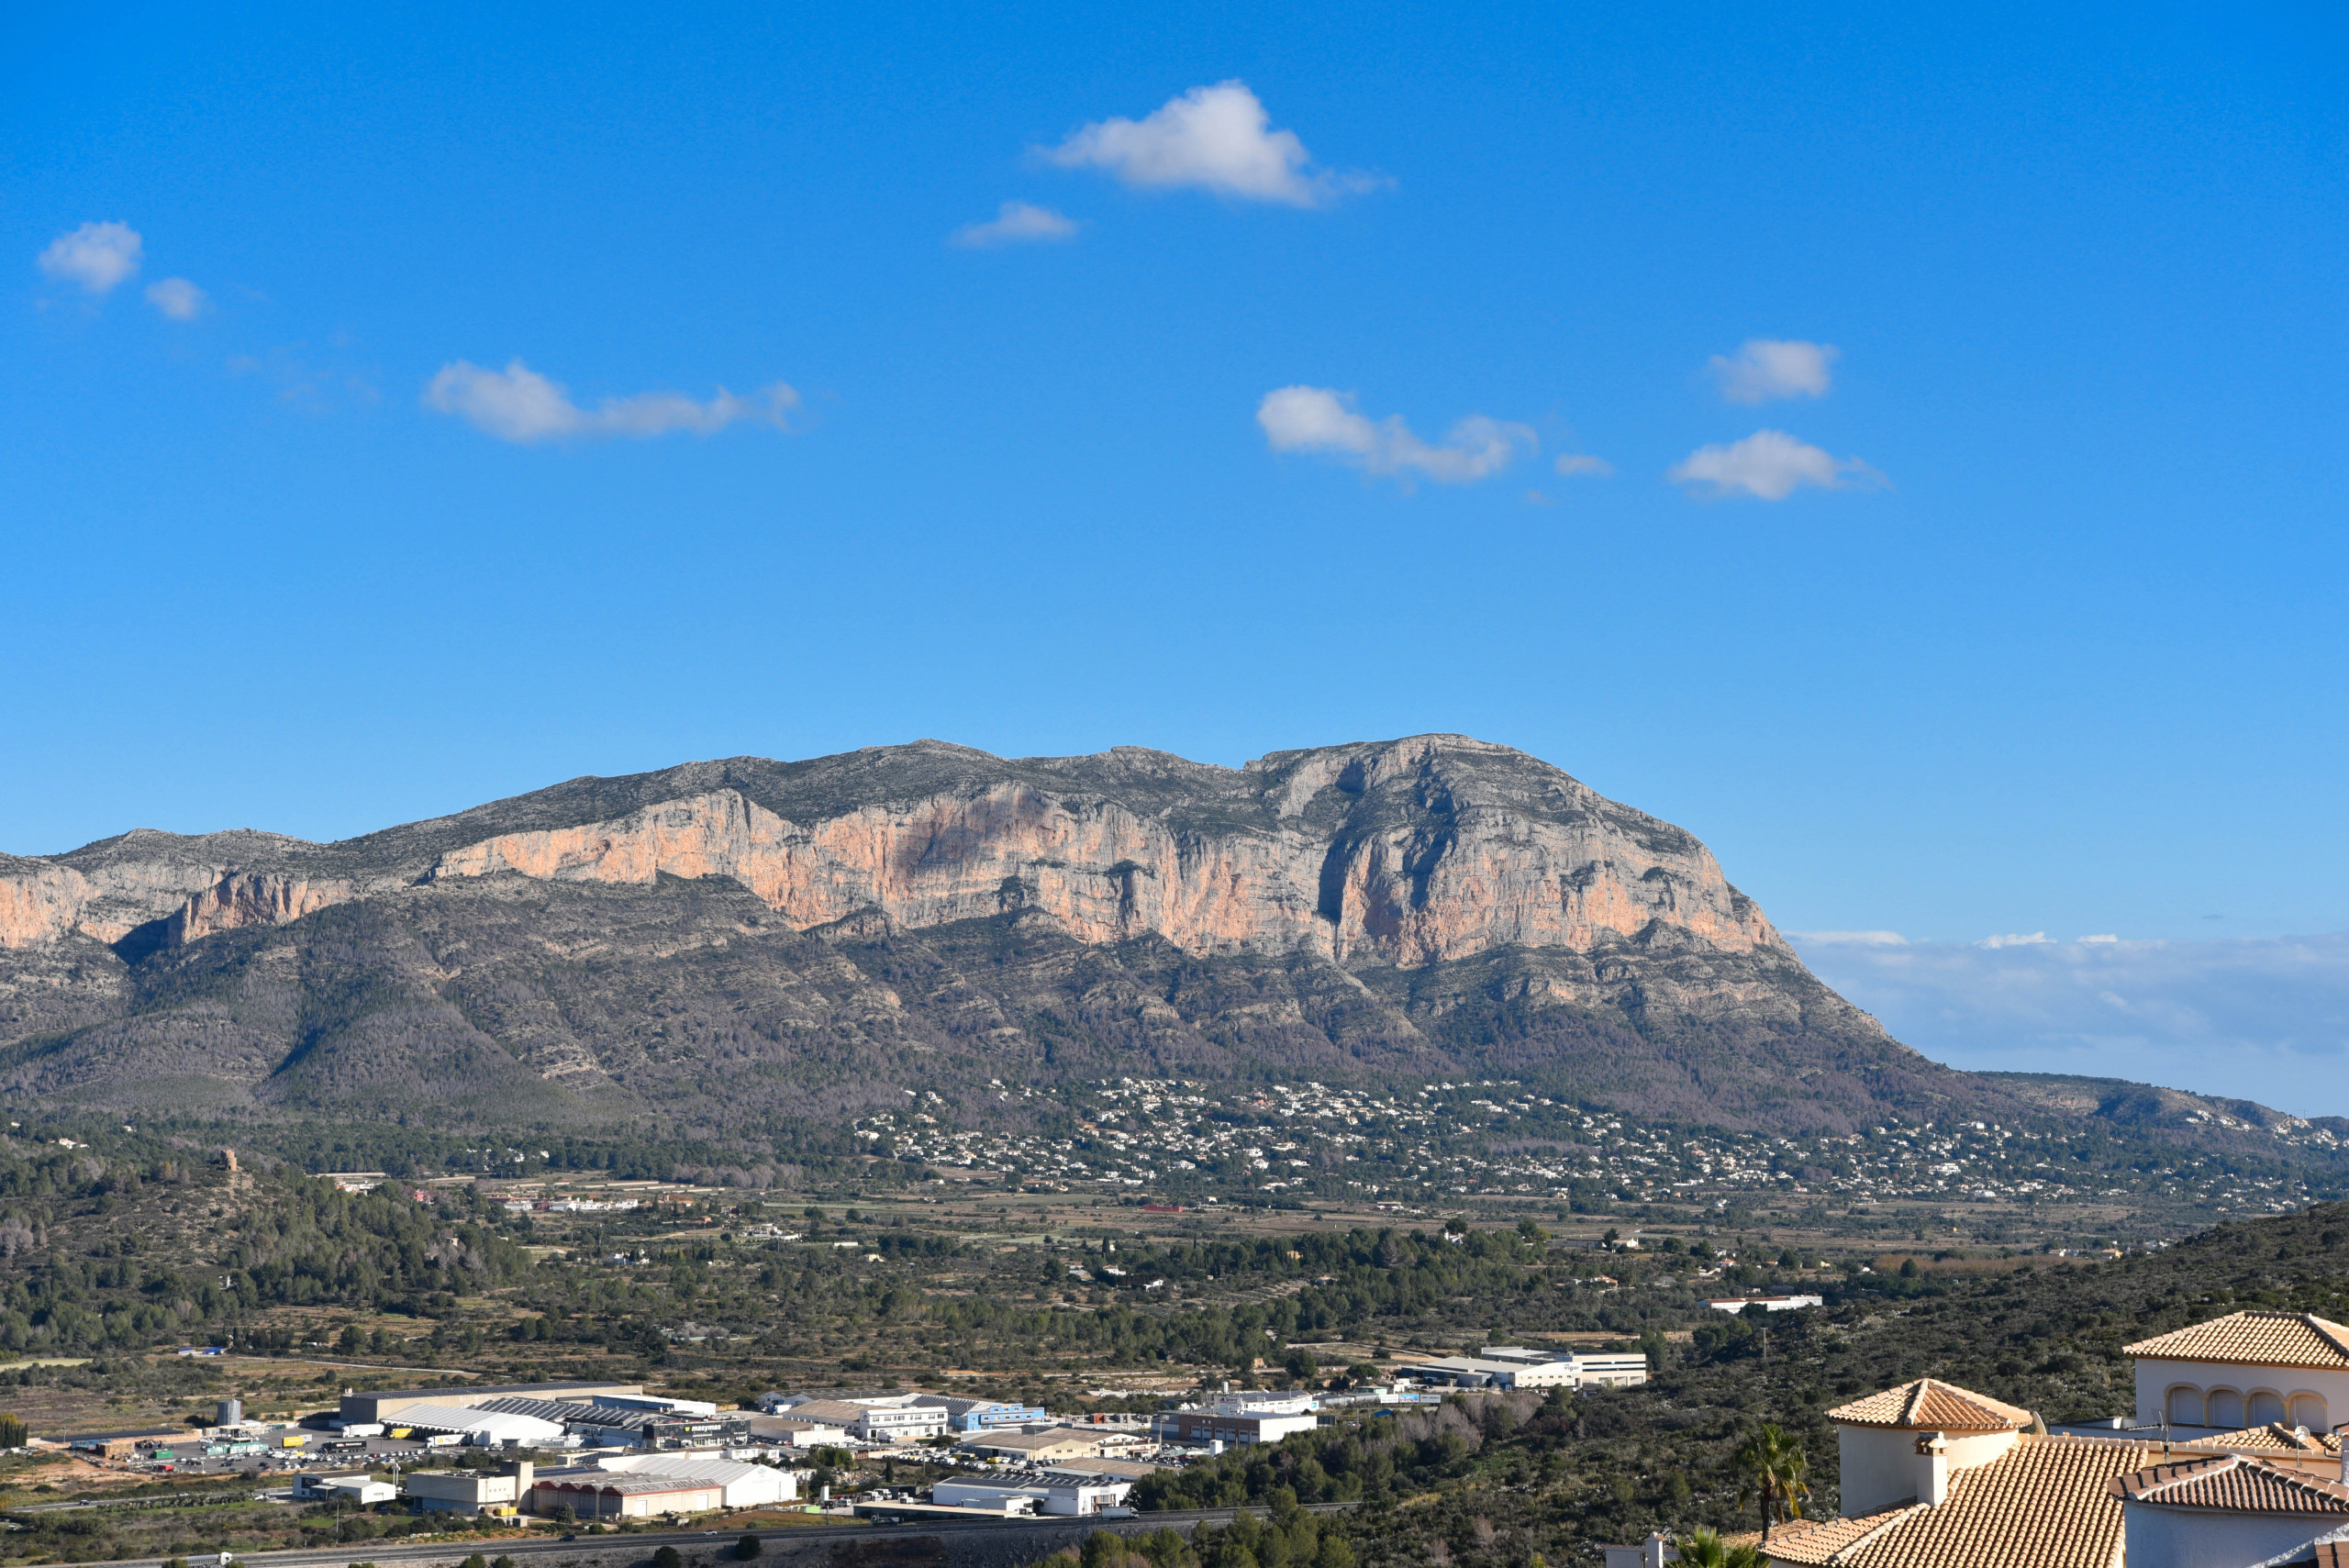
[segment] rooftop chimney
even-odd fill
[[[1938,1506],[1947,1498],[1949,1471],[1947,1440],[1943,1433],[1936,1431],[1920,1434],[1915,1444],[1915,1451],[1919,1457],[1916,1496],[1920,1503]]]

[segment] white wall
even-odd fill
[[[1842,1516],[1848,1518],[1911,1497],[1923,1500],[1930,1489],[1930,1460],[1915,1451],[1920,1432],[1852,1426],[1839,1426],[1840,1492]],[[1944,1434],[1948,1474],[1986,1463],[2007,1452],[2020,1440],[2015,1432],[1982,1434]]]
[[[2339,1520],[2321,1520],[2159,1507],[2132,1502],[2125,1505],[2125,1561],[2128,1568],[2244,1568],[2308,1555],[2315,1543],[2349,1539],[2349,1526]]]
[[[2167,1419],[2172,1427],[2223,1431],[2278,1419],[2321,1432],[2349,1422],[2349,1369],[2321,1370],[2140,1358],[2135,1362],[2137,1423],[2154,1427]]]

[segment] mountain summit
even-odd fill
[[[1832,1130],[1891,1112],[2025,1107],[1987,1081],[1932,1065],[1819,983],[1697,839],[1511,749],[1450,734],[1278,752],[1231,770],[1133,747],[1080,758],[1008,760],[931,740],[789,763],[745,757],[614,779],[589,778],[330,845],[250,830],[184,837],[141,829],[50,858],[0,858],[0,1083],[20,1096],[92,1106],[453,1116],[466,1122],[652,1115],[713,1126],[876,1103],[907,1083],[1019,1084],[1081,1073],[1364,1074],[1505,1072],[1653,1116]]]

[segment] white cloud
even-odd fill
[[[150,284],[145,292],[147,299],[164,316],[173,320],[185,321],[195,319],[206,306],[207,295],[204,290],[184,278],[170,277]]]
[[[529,369],[518,357],[501,373],[458,361],[443,367],[429,383],[422,399],[428,407],[463,417],[482,431],[509,441],[527,443],[578,438],[651,437],[682,429],[705,436],[743,420],[785,428],[786,413],[799,403],[795,390],[779,382],[746,399],[721,389],[706,403],[674,393],[642,394],[625,398],[607,398],[594,410],[584,409],[571,400],[564,387]]]
[[[2116,944],[2120,940],[2116,934],[2101,934],[2085,935],[2078,938],[2078,941],[2084,944]]]
[[[52,241],[37,258],[40,270],[50,277],[77,284],[91,294],[105,295],[136,272],[140,263],[143,243],[139,233],[119,222],[88,222]]]
[[[1013,243],[1063,240],[1075,236],[1080,224],[1051,209],[1019,201],[1002,202],[994,220],[968,224],[955,229],[950,237],[950,243],[963,248],[992,248]]]
[[[1831,489],[1881,485],[1885,477],[1856,457],[1839,462],[1823,450],[1779,431],[1765,429],[1731,444],[1702,446],[1667,472],[1671,483],[1704,487],[1708,496],[1720,497],[1742,493],[1771,501],[1782,500],[1803,484]]]
[[[1787,933],[1791,940],[1803,944],[1853,944],[1867,946],[1905,946],[1907,940],[1899,933],[1888,930],[1874,930],[1813,931]]]
[[[1325,203],[1341,191],[1366,189],[1379,182],[1358,174],[1341,175],[1315,168],[1301,140],[1291,130],[1270,130],[1268,113],[1251,90],[1236,80],[1189,90],[1140,121],[1117,117],[1082,127],[1055,148],[1039,150],[1043,160],[1063,168],[1100,168],[1131,186],[1197,187],[1236,197],[1308,207]]]
[[[1982,940],[1978,946],[1994,951],[2007,948],[2031,946],[2051,945],[2053,940],[2043,931],[2025,934],[1993,935]]]
[[[1560,455],[1554,462],[1555,472],[1564,477],[1586,474],[1597,477],[1609,476],[1615,473],[1614,465],[1600,458],[1588,454],[1567,453]]]
[[[1744,342],[1734,359],[1715,355],[1708,361],[1726,401],[1752,406],[1770,399],[1806,395],[1816,398],[1826,395],[1831,385],[1830,366],[1841,354],[1834,346],[1798,340],[1754,339]]]
[[[1318,453],[1358,462],[1375,475],[1415,473],[1442,484],[1470,483],[1497,473],[1513,460],[1520,447],[1530,450],[1539,446],[1530,427],[1474,415],[1458,422],[1440,444],[1429,444],[1411,433],[1399,415],[1375,422],[1352,408],[1352,397],[1330,389],[1293,384],[1267,394],[1255,415],[1274,451]]]
[[[2113,1076],[2266,1103],[2300,1115],[2349,1114],[2349,934],[2261,940],[2028,942],[1998,948],[1974,943],[1834,944],[1798,932],[1790,938],[1821,979],[1876,1017],[1897,1039],[1961,1068]]]

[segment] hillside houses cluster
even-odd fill
[[[2102,1202],[2124,1195],[2242,1213],[2286,1213],[2310,1199],[2306,1184],[2237,1171],[2231,1162],[2181,1153],[2170,1163],[2137,1172],[2086,1171],[2073,1159],[2089,1141],[1978,1121],[1880,1125],[1845,1135],[1785,1136],[1643,1126],[1634,1118],[1584,1111],[1507,1080],[1442,1081],[1389,1095],[1311,1083],[1209,1095],[1199,1083],[1122,1078],[1093,1085],[1080,1107],[1074,1136],[954,1128],[949,1106],[931,1091],[908,1091],[905,1106],[858,1118],[852,1131],[872,1151],[907,1163],[1000,1173],[1020,1183],[1072,1191],[1072,1184],[1106,1191],[1239,1183],[1256,1192],[1310,1191],[1371,1198],[1481,1194],[1562,1197],[1597,1186],[1625,1202],[1701,1202],[1719,1207],[1764,1193],[1868,1203],[1906,1199],[1981,1203]],[[2333,1145],[2332,1134],[2303,1123],[2282,1123],[2263,1131],[2280,1144]],[[1486,1134],[1498,1134],[1507,1151],[1487,1147]]]

